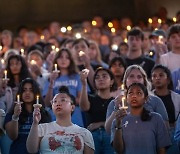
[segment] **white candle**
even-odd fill
[[[30,64],[35,65],[36,63],[36,61],[35,60],[31,60]]]
[[[36,104],[39,104],[39,95],[37,95],[36,98]]]
[[[57,66],[57,64],[55,64],[54,63],[55,71],[58,71]]]
[[[4,70],[4,74],[6,80],[7,78],[7,70]]]
[[[21,51],[21,56],[24,56],[24,49],[19,50]]]
[[[79,56],[83,56],[85,53],[82,51],[80,51],[79,54]]]
[[[17,95],[17,101],[19,104],[20,100],[20,95]]]
[[[125,106],[125,97],[122,97],[122,108],[126,107]]]

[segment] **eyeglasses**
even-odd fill
[[[64,98],[60,98],[60,99],[57,100],[57,99],[52,100],[51,103],[51,104],[55,104],[55,105],[59,103],[60,104],[64,104],[71,103],[72,105],[72,101],[68,99]]]

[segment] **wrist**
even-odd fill
[[[19,116],[17,116],[13,114],[12,116],[12,120],[15,121],[19,121]]]

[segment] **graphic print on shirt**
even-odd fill
[[[81,150],[82,146],[82,141],[81,143],[80,135],[76,133],[76,134],[65,133],[64,131],[56,131],[58,132],[50,133],[51,137],[49,137],[49,149],[51,149],[51,151],[54,151],[63,153],[65,151],[73,152]]]

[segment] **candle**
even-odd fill
[[[0,49],[1,51],[3,47],[0,45]]]
[[[36,65],[36,61],[35,60],[31,60],[30,64],[34,65],[35,63]]]
[[[163,40],[162,42],[163,36],[160,35],[158,38],[158,42],[161,44],[163,44]]]
[[[121,90],[124,90],[124,84],[121,85]]]
[[[45,36],[44,38],[44,35],[41,35],[40,38],[42,40],[44,40]]]
[[[112,22],[108,22],[108,27],[111,28],[113,27],[113,23]]]
[[[82,33],[76,33],[75,36],[78,40],[79,39],[82,37],[81,34]]]
[[[97,24],[97,23],[94,19],[92,22],[93,27],[94,26],[98,25]]]
[[[160,19],[158,19],[158,23],[161,24],[162,22],[162,20]]]
[[[173,22],[176,23],[177,21],[176,17],[173,17]]]
[[[79,56],[83,56],[85,53],[82,51],[80,51],[79,54]]]
[[[55,51],[58,52],[59,52],[59,48],[56,48]]]
[[[55,64],[54,63],[55,71],[58,71],[57,66],[57,64]]]
[[[37,95],[36,98],[36,104],[39,104],[39,95]]]
[[[20,100],[20,95],[17,95],[17,101],[19,104]]]
[[[24,56],[24,49],[19,50],[21,51],[21,56]]]
[[[122,108],[126,107],[125,106],[125,97],[122,97]]]
[[[56,47],[54,46],[56,45],[53,45],[51,47],[53,51]]]
[[[111,32],[114,33],[116,32],[116,29],[115,28],[111,28]]]
[[[67,28],[68,31],[71,31],[72,29],[71,25],[70,27],[69,25]]]
[[[6,80],[7,78],[7,70],[4,70],[4,76]]]
[[[127,38],[125,38],[124,41],[126,44],[128,42]]]
[[[131,30],[131,26],[129,25],[125,28],[129,31]]]
[[[152,22],[152,18],[149,18],[148,20],[149,24],[152,24],[153,20]]]

